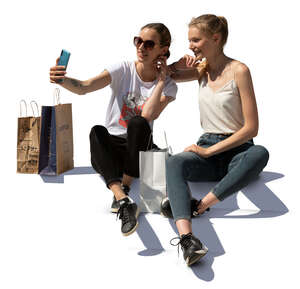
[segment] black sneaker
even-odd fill
[[[177,237],[173,238],[170,242],[171,245],[176,246],[181,245],[181,248],[183,252],[183,256],[186,263],[189,266],[193,264],[199,260],[204,256],[205,256],[208,250],[207,247],[202,244],[199,239],[198,239],[191,233],[188,234],[180,236],[182,237]],[[174,239],[179,239],[179,242],[176,244],[172,244],[172,240],[176,240]]]
[[[170,204],[168,197],[167,197],[163,199],[161,203],[161,215],[163,215],[165,217],[173,219],[173,216]],[[201,200],[198,201],[194,198],[192,198],[191,201],[191,218],[198,216],[198,206],[201,201]],[[207,208],[206,211],[209,211],[210,209],[211,208]]]
[[[111,213],[117,213],[119,209],[119,204],[116,199],[117,198],[113,197],[113,201],[111,205],[111,210],[110,208]],[[126,185],[121,185],[121,187],[125,194],[128,196],[130,189],[130,187]]]
[[[131,234],[137,229],[138,225],[138,223],[137,218],[139,214],[139,210],[136,204],[130,201],[129,198],[124,198],[116,202],[120,203],[119,204],[119,209],[117,213],[117,218],[119,215],[119,220],[120,218],[122,223],[121,226],[121,231],[124,236],[127,236]]]

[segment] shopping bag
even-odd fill
[[[66,171],[74,168],[73,153],[73,138],[72,115],[72,108],[71,104],[61,104],[59,97],[59,89],[56,87],[54,94],[56,98],[57,105],[51,106],[42,106],[41,119],[40,149],[39,162],[39,174],[44,175],[58,175]]]
[[[140,203],[139,207],[142,212],[155,213],[160,213],[161,202],[164,197],[166,197],[166,165],[165,167],[166,160],[170,154],[171,150],[166,141],[166,149],[152,149],[148,151],[139,151],[139,162],[140,184]]]
[[[29,173],[33,174],[38,173],[39,149],[40,120],[39,116],[35,116],[32,104],[35,103],[38,111],[38,107],[35,101],[31,101],[31,107],[33,112],[33,116],[27,116],[27,105],[25,100],[20,100],[20,116],[18,119],[17,145],[17,173]],[[22,103],[24,103],[26,111],[26,116],[22,118]],[[40,113],[37,111],[37,115]]]

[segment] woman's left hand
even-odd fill
[[[163,56],[159,56],[154,62],[155,67],[157,71],[157,75],[158,81],[165,81],[167,73],[167,65],[166,63],[167,57]]]
[[[193,152],[204,158],[208,158],[209,157],[209,153],[207,148],[204,148],[195,144],[189,146],[184,149],[184,152]]]

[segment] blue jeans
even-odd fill
[[[208,158],[204,158],[193,152],[183,152],[172,156],[167,159],[166,167],[167,190],[173,215],[175,221],[179,219],[191,219],[191,196],[187,181],[193,182],[208,181],[219,181],[216,186],[212,189],[212,193],[221,201],[246,186],[257,177],[266,165],[269,158],[269,152],[262,146],[258,145],[254,145],[253,140],[250,140],[239,146]],[[198,140],[197,145],[204,147],[209,147],[225,139],[230,136],[225,135],[205,133]]]

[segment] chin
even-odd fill
[[[141,63],[145,64],[149,63],[149,59],[147,58],[142,58],[138,56],[137,59],[138,62]]]

